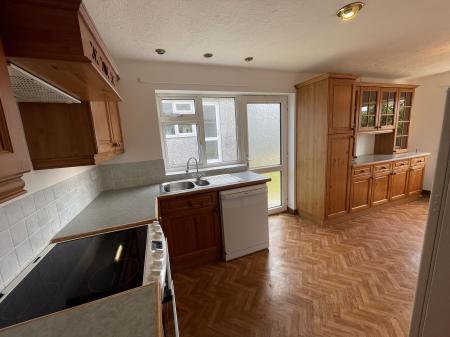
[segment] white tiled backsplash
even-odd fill
[[[53,235],[71,220],[97,196],[103,189],[102,180],[98,167],[94,167],[75,176],[58,183],[46,189],[27,195],[0,208],[0,291],[33,259],[46,247]]]

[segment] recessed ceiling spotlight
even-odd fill
[[[344,21],[347,21],[353,19],[358,13],[362,8],[365,5],[361,2],[356,2],[345,5],[335,14],[339,17]]]
[[[202,55],[206,58],[210,58],[213,57],[213,54],[211,53],[206,53]]]
[[[244,59],[246,62],[250,62],[253,61],[254,58],[252,57],[247,57]]]
[[[166,53],[167,52],[163,49],[160,48],[156,49],[155,48],[155,52],[159,55],[162,55]]]

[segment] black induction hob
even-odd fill
[[[0,329],[12,325],[118,293],[142,285],[147,236],[147,226],[142,226],[125,230],[59,243],[50,250],[25,277],[4,299],[0,304]]]

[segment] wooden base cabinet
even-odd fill
[[[31,169],[31,165],[27,148],[19,111],[11,87],[1,40],[0,41],[0,203],[7,200],[15,197],[26,192],[24,183],[22,179],[23,174]]]
[[[112,158],[119,154],[124,152],[119,112],[117,102],[84,102],[80,104],[38,103],[20,103],[19,106],[29,150],[34,170],[85,165],[93,165]]]
[[[424,174],[425,167],[423,166],[418,166],[416,167],[412,167],[409,172],[408,189],[408,195],[414,195],[421,194],[422,190]]]
[[[353,212],[366,209],[370,207],[379,205],[416,195],[420,195],[422,192],[423,180],[426,158],[424,157],[410,159],[358,167],[352,168],[352,176],[350,194],[350,212]]]
[[[176,196],[172,198],[161,198],[158,200],[159,206],[159,216],[163,230],[167,238],[172,268],[178,270],[215,261],[220,260],[222,255],[222,246],[220,220],[219,213],[218,192],[209,192],[187,196]]]
[[[386,175],[382,175],[374,177],[373,178],[372,196],[371,205],[374,206],[380,205],[389,202],[390,182],[390,174],[384,174]]]
[[[408,173],[407,169],[402,171],[394,171],[391,175],[391,177],[390,200],[397,200],[403,198],[405,198],[408,194]]]

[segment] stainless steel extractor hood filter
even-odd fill
[[[17,102],[28,102],[51,103],[81,103],[79,100],[46,82],[23,69],[11,63],[8,65],[8,69],[10,80],[14,94],[16,98]]]

